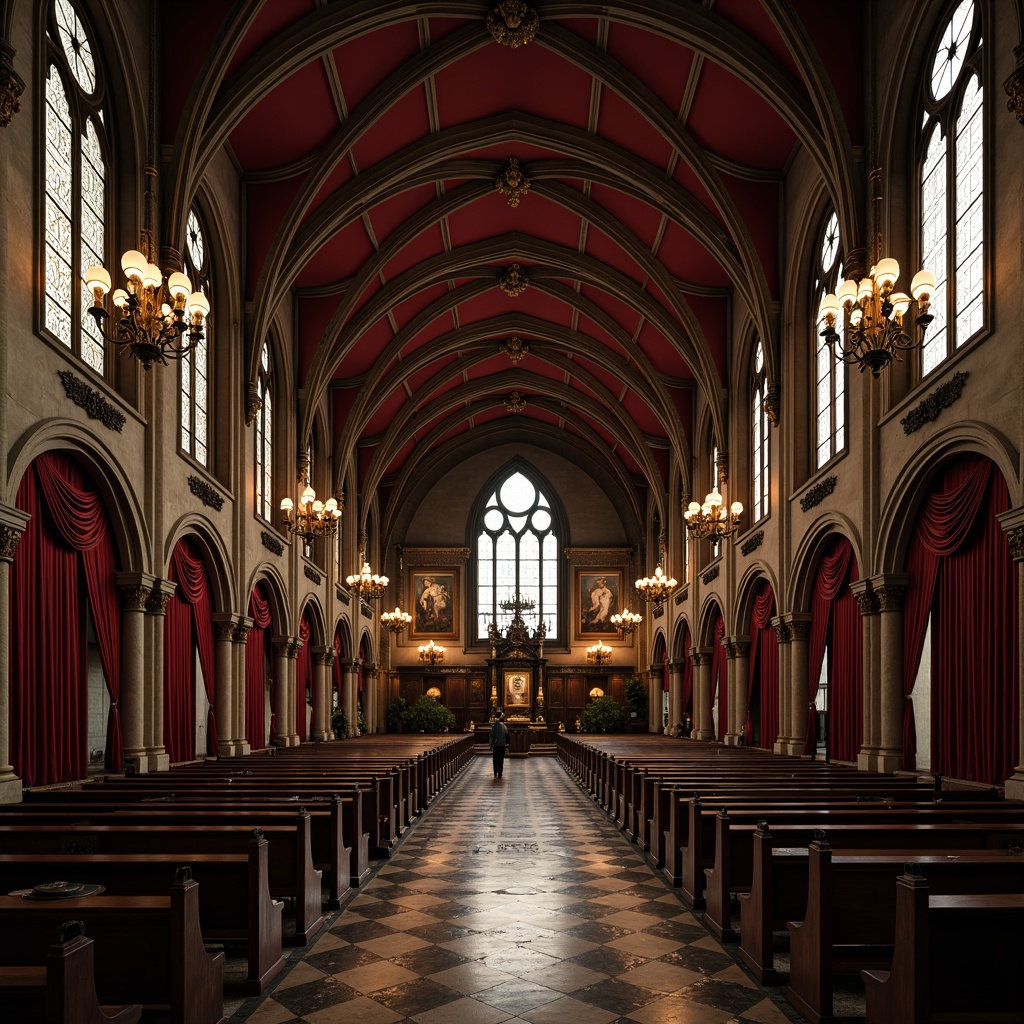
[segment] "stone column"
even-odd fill
[[[234,638],[240,616],[227,612],[213,614],[215,641],[215,672],[214,707],[218,738],[218,756],[223,757],[238,756],[236,727],[237,719],[235,708],[238,697],[237,678],[234,671]]]
[[[790,646],[790,716],[790,732],[788,749],[783,752],[795,755],[802,755],[806,738],[809,705],[808,652],[811,618],[810,613],[791,613],[783,617],[791,637]]]
[[[354,660],[344,663],[342,670],[342,686],[341,705],[348,719],[347,737],[357,736],[357,714],[356,709],[357,695],[356,691],[357,685],[357,671],[358,663]]]
[[[669,666],[669,721],[668,734],[676,737],[679,733],[677,728],[682,720],[682,694],[684,667],[681,661],[670,661]]]
[[[1024,800],[1024,507],[1010,510],[997,517],[1007,535],[1011,556],[1017,566],[1018,634],[1017,638],[1018,656],[1018,689],[1017,700],[1019,720],[1018,725],[1019,740],[1017,762],[1010,777],[1005,783],[1005,798]]]
[[[330,738],[329,730],[326,681],[327,671],[327,664],[326,660],[329,653],[333,654],[333,649],[326,647],[317,647],[312,650],[313,670],[312,713],[310,732],[310,739],[315,742],[323,742]]]
[[[325,712],[325,729],[328,739],[339,739],[334,734],[331,722],[333,710],[332,690],[333,682],[333,667],[337,659],[337,652],[330,646],[325,648],[324,660],[325,670],[323,697]]]
[[[903,675],[904,647],[903,643],[904,599],[910,577],[904,575],[887,574],[871,580],[880,608],[879,622],[880,652],[880,742],[875,770],[883,772],[893,772],[903,768],[903,723],[906,699],[904,694]]]
[[[150,683],[146,697],[146,718],[148,727],[145,737],[146,756],[148,760],[148,771],[167,771],[171,765],[164,744],[164,633],[166,609],[176,589],[176,584],[168,580],[155,579],[146,607],[148,621],[147,626],[151,639]]]
[[[127,766],[138,774],[150,768],[146,746],[146,658],[145,643],[147,606],[156,577],[140,573],[118,573],[115,578],[122,597],[121,632],[121,686],[119,703],[122,733],[122,753]]]
[[[233,688],[232,729],[232,739],[238,756],[247,756],[252,748],[251,738],[247,736],[245,709],[247,696],[245,683],[246,677],[246,644],[254,621],[248,616],[239,616],[232,639],[233,648],[232,657],[234,677],[237,682]],[[263,736],[257,738],[259,747],[263,746]],[[263,697],[262,691],[259,697],[262,703]]]
[[[792,736],[791,712],[792,664],[792,637],[788,625],[780,615],[772,619],[772,626],[775,632],[778,646],[779,670],[779,733],[773,745],[773,753],[783,754],[788,752]]]
[[[289,678],[294,685],[294,671],[289,677],[289,650],[291,646],[291,638],[286,636],[275,636],[271,638],[274,661],[272,704],[274,723],[270,738],[270,744],[283,747],[289,746],[288,735],[289,716],[288,712]]]
[[[372,664],[364,668],[365,683],[364,696],[364,715],[368,733],[372,734],[377,731],[376,726],[378,715],[378,689],[380,681],[380,674],[379,665]]]
[[[16,774],[10,759],[10,606],[9,581],[10,566],[14,558],[18,543],[30,517],[16,509],[6,507],[0,508],[0,803],[22,802],[22,780]]]
[[[749,636],[735,636],[724,641],[727,659],[729,663],[728,676],[728,695],[729,726],[723,737],[726,745],[745,745],[745,726],[748,708],[749,669],[751,642]]]
[[[711,674],[713,647],[694,648],[691,654],[695,668],[694,675],[694,699],[695,739],[709,741],[714,738],[713,703]]]
[[[874,770],[877,762],[881,728],[880,709],[877,687],[880,676],[879,659],[879,602],[869,579],[861,579],[850,583],[850,589],[855,595],[862,618],[862,743],[858,756],[858,768],[862,770]]]
[[[297,637],[291,637],[286,651],[287,677],[288,682],[285,700],[285,708],[288,724],[287,741],[286,745],[291,747],[300,745],[296,719],[298,703],[297,656],[303,645],[302,640]],[[305,702],[303,698],[303,714]]]

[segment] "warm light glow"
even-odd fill
[[[389,577],[374,574],[368,562],[363,561],[362,568],[359,574],[353,574],[346,577],[347,586],[362,598],[372,600],[382,597],[389,583]]]
[[[723,497],[715,485],[701,506],[696,506],[696,502],[691,502],[683,514],[686,527],[696,539],[711,538],[714,542],[730,535],[737,529],[744,505],[738,501],[734,502],[726,509]]]
[[[380,615],[381,624],[397,637],[402,632],[406,629],[411,622],[412,618],[410,614],[402,611],[397,605],[393,612],[385,612]]]
[[[653,576],[645,577],[635,580],[635,587],[639,597],[646,602],[653,602],[658,606],[674,591],[678,584],[676,579],[665,575],[659,562]],[[686,515],[700,513],[700,507],[695,502],[691,502]],[[641,618],[637,616],[637,623]]]
[[[586,649],[587,662],[593,664],[600,665],[609,660],[612,654],[612,648],[600,642],[599,642]]]
[[[317,537],[331,537],[337,532],[342,506],[333,497],[325,504],[318,500],[312,487],[307,486],[299,496],[297,512],[295,505],[290,497],[282,498],[279,508],[283,514],[283,525],[288,531],[301,537],[308,545]]]
[[[437,644],[432,639],[428,644],[418,646],[419,659],[424,662],[432,665],[441,663],[446,649],[442,646]]]

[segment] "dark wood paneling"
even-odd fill
[[[466,680],[460,676],[458,677],[448,677],[447,680],[444,694],[445,702],[449,708],[453,710],[466,707]]]

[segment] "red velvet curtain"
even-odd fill
[[[165,744],[172,761],[188,760],[195,756],[195,651],[197,647],[207,697],[210,704],[207,721],[207,750],[216,754],[218,737],[215,716],[215,650],[209,582],[201,551],[195,541],[186,537],[179,541],[172,554],[168,575],[177,586],[167,610],[165,625],[164,658],[165,665],[164,714]]]
[[[245,701],[246,731],[252,749],[262,748],[266,742],[265,695],[268,635],[266,631],[271,624],[271,610],[263,583],[257,581],[250,596],[248,615],[254,620],[246,641],[245,671],[246,697]]]
[[[910,697],[916,679],[930,615],[932,611],[941,561],[963,545],[976,521],[984,500],[988,495],[992,463],[982,456],[973,455],[955,459],[939,473],[917,513],[914,532],[908,549],[906,570],[910,578],[904,605],[904,647],[903,678],[904,684],[903,761],[905,768],[916,765],[917,741],[913,704]]]
[[[760,701],[759,716],[760,745],[771,750],[778,736],[779,726],[779,671],[778,642],[772,623],[776,608],[773,588],[767,579],[762,579],[757,586],[751,618],[750,633],[751,639],[748,684],[747,720],[744,727],[748,745],[753,743],[753,729],[750,709],[754,694],[758,692]]]
[[[829,664],[829,757],[842,761],[857,761],[863,738],[863,622],[856,596],[848,586],[842,589],[833,602],[832,609],[831,656]],[[849,583],[858,579],[858,568],[855,560],[851,559]]]
[[[682,648],[683,669],[681,706],[679,710],[679,721],[683,722],[686,714],[690,714],[692,723],[693,712],[692,708],[694,667],[690,652],[690,634],[688,628],[684,632]]]
[[[711,688],[712,704],[717,687],[718,699],[718,725],[715,738],[721,740],[728,730],[728,665],[722,640],[725,632],[724,620],[719,612],[716,618],[714,628],[714,645],[712,659]]]
[[[332,645],[335,653],[335,657],[332,669],[332,683],[335,695],[332,701],[332,705],[331,709],[341,706],[342,688],[342,667],[341,663],[342,641],[340,633],[336,631],[334,636]]]
[[[934,601],[935,616],[932,637],[932,747],[933,771],[957,778],[1000,786],[1012,772],[1018,749],[1017,569],[1010,555],[1007,537],[995,517],[1010,508],[1009,494],[1001,473],[990,474],[976,519],[959,547],[941,557]]]
[[[817,717],[814,704],[826,647],[832,631],[833,602],[847,584],[853,557],[852,547],[845,537],[837,536],[830,541],[819,566],[811,608],[812,618],[808,654],[808,680],[809,698],[804,755],[814,755],[817,743]],[[836,659],[833,655],[833,668]]]
[[[311,647],[312,624],[308,611],[304,611],[300,621],[299,636],[302,643],[297,655],[296,674],[296,729],[300,741],[305,741],[309,738],[306,721],[307,715],[307,703],[312,698],[313,667]]]

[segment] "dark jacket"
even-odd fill
[[[503,721],[497,720],[493,725],[490,732],[490,737],[489,741],[491,750],[497,747],[503,747],[507,745],[508,734],[508,730]]]

